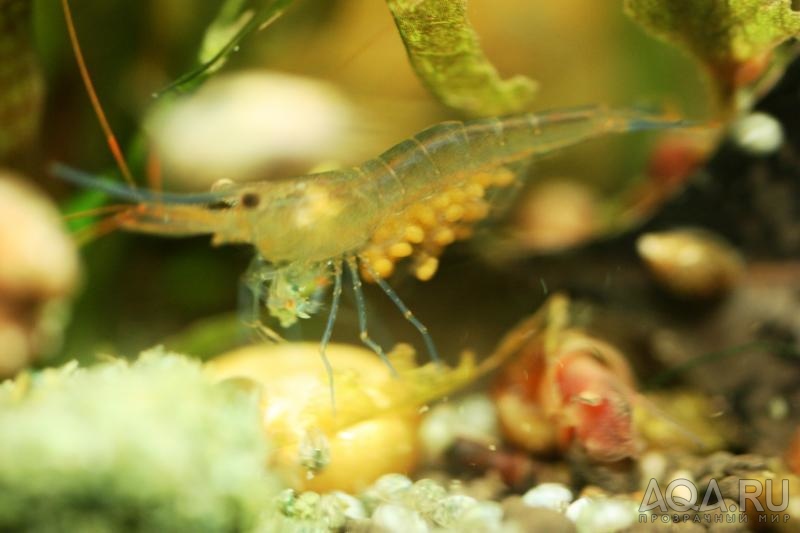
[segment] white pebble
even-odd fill
[[[221,176],[240,182],[276,169],[278,163],[292,161],[310,163],[341,156],[346,131],[352,129],[352,106],[335,87],[307,78],[253,70],[216,76],[190,95],[163,105],[152,106],[147,122],[148,136],[155,145],[165,172],[175,184],[205,188]]]
[[[564,512],[572,501],[574,497],[572,491],[564,485],[559,483],[543,483],[525,492],[522,498],[523,503],[531,507],[546,508],[560,512]]]
[[[430,530],[424,519],[416,512],[400,505],[386,503],[379,506],[372,515],[372,524],[374,530],[382,533],[426,533]]]
[[[366,509],[360,500],[350,494],[340,491],[335,491],[329,494],[336,499],[341,505],[344,515],[348,518],[356,520],[361,519],[366,519],[367,517]]]
[[[770,115],[762,112],[754,112],[737,120],[732,127],[731,134],[735,142],[744,150],[754,155],[768,155],[774,152],[784,143],[784,133],[780,122]]]
[[[379,505],[391,502],[396,503],[404,501],[406,497],[409,493],[413,484],[410,479],[403,475],[399,474],[387,474],[377,480],[359,496],[361,501],[369,513],[375,510]]]
[[[499,423],[495,406],[491,399],[485,394],[473,394],[466,397],[458,403],[458,420],[457,429],[460,437],[469,437],[486,442],[497,442],[499,438]]]
[[[670,475],[670,483],[677,481],[679,481],[679,483],[675,485],[671,492],[671,496],[676,503],[680,505],[690,505],[694,504],[697,497],[698,496],[694,487],[696,486],[691,472],[684,470],[677,470]]]
[[[436,461],[454,443],[457,438],[467,438],[491,444],[499,441],[499,424],[495,406],[489,397],[484,394],[472,394],[455,403],[445,403],[435,406],[422,421],[419,432],[420,440],[424,453],[429,461]]]
[[[332,530],[337,530],[344,527],[347,519],[345,512],[345,504],[335,494],[324,494],[320,499],[318,508],[319,510],[319,520]]]
[[[586,497],[580,497],[569,505],[565,511],[565,515],[569,520],[576,523],[583,509],[593,501],[592,498]]]
[[[463,532],[480,532],[497,531],[501,530],[504,512],[501,505],[495,502],[485,501],[487,502],[480,502],[465,511],[459,520],[458,520],[454,529]]]
[[[630,500],[607,498],[593,499],[582,509],[576,522],[578,533],[613,533],[624,529],[634,524],[638,519],[638,504]]]
[[[407,500],[413,505],[414,509],[424,517],[431,518],[440,501],[448,496],[447,490],[436,482],[430,479],[422,479],[415,482],[409,493]]]
[[[432,516],[434,522],[441,527],[449,528],[459,521],[466,512],[477,505],[477,500],[469,496],[455,494],[442,499],[438,504]]]
[[[394,474],[387,474],[379,478],[372,486],[373,491],[377,493],[382,498],[387,501],[395,501],[401,498],[413,486],[413,482],[407,477],[401,474],[392,473]]]
[[[641,483],[642,487],[646,487],[652,479],[663,480],[668,464],[667,458],[662,453],[650,451],[642,455],[639,462],[641,474]]]
[[[452,445],[456,438],[455,429],[455,421],[457,417],[457,412],[454,406],[450,404],[441,404],[434,407],[422,420],[418,433],[423,452],[429,461],[437,461],[445,451]]]

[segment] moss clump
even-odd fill
[[[132,365],[118,360],[83,369],[73,365],[21,377],[0,387],[0,531],[237,531],[252,529],[281,487],[278,480],[263,469],[267,450],[259,420],[257,399],[243,391],[210,383],[198,362],[157,350],[146,353]]]

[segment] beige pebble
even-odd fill
[[[689,298],[710,298],[724,294],[737,284],[744,271],[744,263],[737,251],[720,237],[705,230],[690,228],[644,234],[637,241],[637,251],[655,280],[663,287],[678,296]]]
[[[67,302],[79,283],[79,264],[76,246],[63,226],[60,214],[54,205],[22,177],[0,169],[0,379],[11,376],[31,362],[54,350],[58,346],[65,321]]]

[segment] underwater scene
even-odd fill
[[[0,532],[506,532],[800,532],[800,43],[800,4],[792,0],[559,0],[168,0],[0,0]]]

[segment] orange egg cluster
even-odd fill
[[[370,242],[360,254],[360,258],[371,266],[372,270],[383,279],[392,275],[397,262],[409,256],[412,260],[412,271],[419,280],[426,281],[432,278],[438,268],[439,262],[438,258],[446,246],[457,240],[467,239],[471,236],[474,223],[486,217],[490,210],[490,205],[484,197],[488,187],[508,187],[514,180],[514,174],[505,167],[473,175],[458,184],[410,206],[385,220],[375,231]],[[362,265],[362,275],[368,280],[372,279],[370,272]]]

